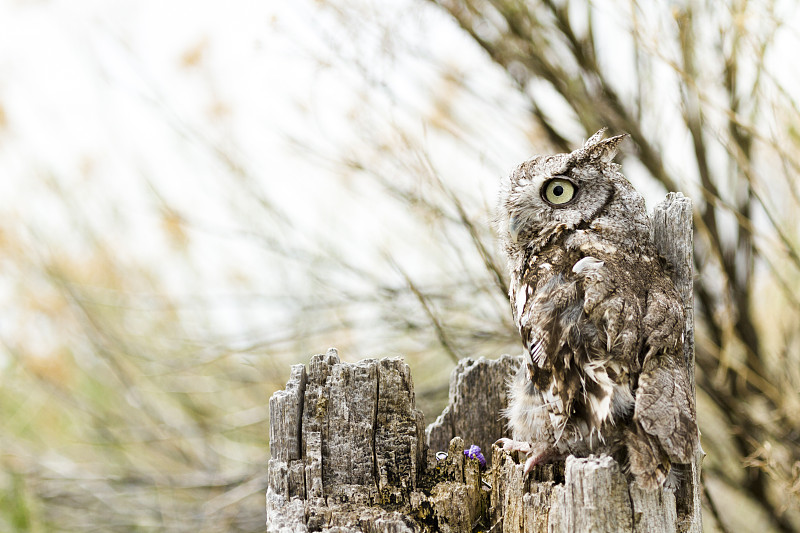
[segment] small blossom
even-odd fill
[[[469,449],[464,450],[464,454],[470,459],[476,459],[479,461],[482,468],[485,468],[486,464],[486,461],[483,455],[479,446],[475,445],[471,445]]]

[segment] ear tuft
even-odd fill
[[[589,160],[607,163],[611,162],[615,156],[619,145],[629,134],[622,134],[606,139],[602,138],[607,130],[607,128],[603,128],[589,138],[582,149]]]
[[[583,147],[588,149],[602,140],[606,133],[608,129],[607,127],[603,127],[595,133],[585,142]]]

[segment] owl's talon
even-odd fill
[[[525,460],[524,469],[524,475],[528,475],[533,469],[536,465],[540,463],[541,456],[537,455],[532,455]]]
[[[516,441],[505,437],[497,440],[493,445],[498,445],[502,444],[502,449],[505,451],[518,451],[527,454],[531,452],[532,448],[530,443],[523,441]]]
[[[502,449],[508,452],[517,451],[527,456],[524,466],[524,475],[529,474],[533,469],[536,466],[558,458],[559,456],[552,447],[540,443],[535,445],[525,441],[518,441],[508,438],[500,438],[493,445],[502,445]]]

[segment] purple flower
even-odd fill
[[[464,450],[464,454],[470,459],[476,459],[480,462],[481,468],[485,468],[486,464],[486,461],[483,455],[479,446],[475,445],[471,445],[469,449]]]

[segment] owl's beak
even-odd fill
[[[517,243],[518,237],[521,227],[521,220],[512,214],[509,220],[508,227],[508,231],[509,231],[512,242]]]

